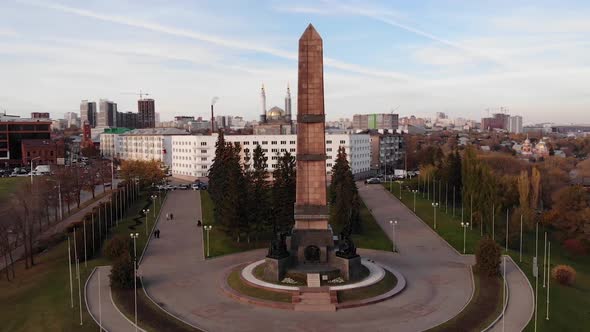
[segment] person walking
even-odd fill
[[[170,220],[169,217],[169,213],[166,213],[166,219],[167,221]]]
[[[174,213],[170,213],[170,220],[173,220],[174,219],[173,214]]]
[[[199,219],[197,223],[197,226],[200,227],[202,226],[201,220]]]

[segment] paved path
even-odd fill
[[[135,331],[134,324],[125,317],[122,314],[115,306],[112,300],[109,281],[110,266],[101,266],[96,269],[87,282],[85,291],[87,308],[100,327],[99,322],[102,322],[102,326],[107,332],[128,331]],[[100,278],[100,302],[99,299],[99,276]],[[140,327],[139,331],[144,331]]]
[[[533,291],[527,278],[511,258],[506,259],[506,279],[508,283],[509,298],[504,319],[500,319],[489,331],[494,332],[498,332],[503,331],[502,326],[504,325],[504,331],[522,331],[531,319],[534,313],[534,296]]]
[[[359,189],[364,200],[385,229],[390,230],[388,222],[394,215],[398,221],[400,254],[360,249],[360,255],[393,266],[405,276],[408,282],[406,290],[394,298],[371,306],[343,310],[331,313],[304,313],[259,307],[239,303],[222,294],[219,285],[224,270],[230,266],[260,259],[265,256],[265,250],[257,250],[204,261],[202,251],[202,231],[194,223],[201,216],[199,194],[195,191],[175,191],[169,194],[163,213],[174,212],[175,221],[159,221],[158,227],[161,231],[161,238],[151,241],[140,268],[148,293],[168,311],[195,325],[210,331],[258,331],[262,329],[288,331],[421,331],[441,323],[455,316],[469,300],[472,293],[472,283],[468,260],[454,251],[415,216],[378,186],[363,187]]]

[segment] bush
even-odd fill
[[[575,281],[576,277],[576,273],[575,269],[570,266],[566,265],[558,265],[552,269],[551,274],[552,278],[558,281],[561,285],[572,286]]]
[[[501,261],[501,248],[497,243],[487,236],[482,239],[479,242],[475,252],[476,260],[475,271],[482,275],[491,277],[499,275],[499,268]]]
[[[111,239],[107,242],[103,252],[105,256],[112,260],[115,260],[123,255],[129,255],[132,250],[132,243],[131,239],[127,236],[121,235],[117,235]]]
[[[112,267],[111,272],[109,276],[110,280],[110,285],[117,288],[124,289],[130,289],[134,287],[134,273],[133,262],[129,253],[128,252],[116,259]]]
[[[563,245],[567,252],[573,255],[579,256],[586,255],[587,251],[587,249],[583,242],[577,239],[569,239],[564,241]]]

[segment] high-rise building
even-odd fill
[[[156,125],[155,103],[154,99],[139,99],[138,102],[138,128],[155,128]]]
[[[138,124],[138,113],[130,112],[118,112],[117,115],[117,126],[120,127],[124,128],[133,129],[137,128]]]
[[[508,114],[502,113],[495,113],[490,117],[482,118],[481,127],[482,130],[489,131],[496,129],[506,129],[509,116]]]
[[[74,126],[80,128],[81,126],[80,122],[81,122],[79,117],[78,117],[77,113],[73,112],[66,112],[64,116],[65,122],[66,122],[65,127],[66,128],[72,127]]]
[[[118,127],[117,120],[117,104],[111,101],[105,99],[101,99],[99,103],[99,112],[97,117],[97,121],[96,125],[102,127]]]
[[[352,125],[354,130],[365,130],[369,129],[384,130],[386,129],[392,131],[398,129],[399,121],[399,115],[391,113],[382,113],[380,114],[355,114],[353,117],[353,121]]]
[[[87,121],[90,125],[92,127],[96,127],[97,123],[97,112],[96,103],[94,102],[88,102],[88,100],[82,100],[80,106],[80,120],[81,124],[82,124]]]
[[[520,116],[509,116],[507,120],[507,125],[506,130],[511,133],[520,134],[523,132],[522,117]]]

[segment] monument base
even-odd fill
[[[265,279],[274,282],[278,282],[282,281],[288,268],[291,264],[291,257],[279,258],[280,259],[267,257],[265,258],[264,277]]]
[[[331,257],[332,259],[331,264],[340,270],[342,278],[348,281],[348,280],[355,281],[360,279],[362,271],[361,257],[357,255],[356,257],[348,258],[340,257],[335,255]]]

